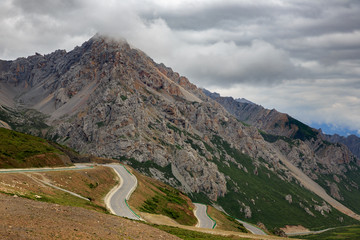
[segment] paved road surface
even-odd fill
[[[267,235],[266,233],[259,228],[252,225],[246,222],[242,221],[238,219],[235,219],[239,222],[249,231],[254,234],[259,235]]]
[[[128,172],[123,165],[115,164],[108,165],[103,165],[113,168],[118,175],[120,179],[120,185],[111,190],[105,198],[105,202],[108,207],[112,213],[119,216],[126,217],[132,219],[138,220],[140,219],[129,207],[126,203],[132,193],[135,189],[137,185],[137,181],[136,177]]]
[[[215,223],[213,220],[211,220],[207,214],[207,206],[203,204],[198,203],[194,203],[195,207],[195,209],[194,213],[197,219],[198,219],[198,225],[197,223],[196,227],[204,228],[207,228],[212,229]]]
[[[26,168],[20,169],[22,168],[6,169],[0,169],[0,173],[9,173],[28,172],[40,172],[55,171],[59,171],[74,170],[89,169],[94,167],[82,164],[75,164],[75,166],[67,167],[60,167],[52,168],[48,167],[42,168]]]

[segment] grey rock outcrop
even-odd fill
[[[313,179],[320,179],[325,174],[331,174],[332,179],[340,184],[346,180],[346,171],[357,170],[353,156],[342,146],[327,143],[318,138],[318,132],[308,127],[287,115],[270,110],[244,100],[238,101],[229,98],[222,101],[208,97],[185,77],[181,76],[163,64],[157,64],[149,57],[139,50],[133,48],[123,40],[116,40],[106,37],[97,35],[70,52],[59,50],[47,55],[37,55],[10,61],[0,61],[0,103],[9,109],[32,108],[46,115],[46,128],[37,131],[58,142],[69,146],[82,153],[121,160],[151,176],[166,182],[197,198],[205,196],[212,201],[222,200],[234,193],[243,194],[242,205],[236,197],[230,201],[239,204],[233,208],[241,209],[242,217],[248,217],[255,221],[261,211],[267,211],[258,203],[267,197],[267,191],[254,191],[250,197],[245,192],[255,183],[266,188],[278,187],[270,185],[276,180],[295,185],[299,189],[299,184],[290,171],[280,160],[285,157]],[[289,205],[283,194],[272,195],[292,208],[296,204]],[[346,182],[347,186],[352,189],[359,184],[354,182]],[[308,202],[304,201],[303,209],[311,213]],[[231,106],[232,101],[241,104],[240,108]],[[251,126],[242,122],[250,121]],[[227,211],[232,209],[227,205]],[[323,217],[316,211],[317,216]]]
[[[341,143],[347,146],[352,153],[359,159],[360,159],[360,139],[358,136],[354,135],[350,135],[346,137],[338,135],[338,134],[331,135],[323,134],[323,138],[328,141],[334,143]]]

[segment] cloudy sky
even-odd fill
[[[14,59],[18,57],[32,55],[36,52],[45,54],[58,49],[70,50],[88,39],[97,32],[126,38],[129,43],[145,52],[156,61],[164,63],[188,78],[197,85],[219,93],[225,96],[243,97],[269,108],[285,112],[314,127],[322,127],[326,132],[353,133],[360,133],[360,1],[340,0],[205,0],[170,0],[105,0],[0,0],[0,59]]]

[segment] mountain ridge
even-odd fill
[[[195,200],[207,201],[219,204],[228,212],[239,218],[247,218],[254,223],[261,221],[270,227],[284,226],[288,221],[313,227],[326,222],[333,225],[350,223],[352,220],[333,209],[327,213],[322,210],[321,199],[301,186],[290,171],[280,160],[283,155],[312,179],[321,179],[323,188],[331,187],[333,196],[348,202],[348,195],[344,195],[343,191],[354,191],[360,183],[357,179],[352,186],[346,175],[349,171],[354,173],[359,169],[351,153],[341,146],[329,145],[317,138],[317,133],[305,127],[295,119],[278,117],[277,112],[260,110],[278,121],[283,135],[278,135],[269,122],[259,122],[259,126],[267,126],[266,132],[261,132],[257,126],[248,126],[232,115],[219,103],[209,98],[186,78],[179,75],[163,64],[157,64],[152,59],[123,41],[118,42],[112,39],[98,35],[68,53],[60,50],[48,55],[35,55],[28,58],[21,58],[6,64],[0,75],[0,89],[2,97],[0,103],[14,109],[18,107],[34,108],[48,116],[45,121],[50,127],[46,131],[47,137],[74,148],[79,152],[126,161],[130,165],[187,193]],[[350,190],[339,189],[340,185],[336,180],[328,179],[327,176],[343,180]],[[275,211],[284,206],[289,212]],[[292,198],[294,204],[289,203],[289,194]],[[357,206],[351,203],[351,208],[357,210]],[[321,158],[313,156],[315,150]],[[9,89],[8,94],[4,94],[4,89]],[[295,215],[297,220],[288,218]],[[352,203],[356,200],[350,197]],[[270,216],[277,215],[277,219]]]

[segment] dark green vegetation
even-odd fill
[[[8,123],[11,129],[21,132],[31,134],[37,136],[43,136],[42,131],[50,128],[45,122],[47,116],[35,110],[31,109],[13,109],[8,107],[0,106],[0,120],[4,121],[4,122]]]
[[[191,193],[191,195],[189,196],[193,202],[196,202],[204,204],[210,205],[212,204],[211,200],[207,197],[207,195],[201,192],[197,193]]]
[[[176,183],[177,181],[177,185],[181,185],[180,184],[176,179],[173,174],[171,169],[171,165],[170,164],[164,167],[161,166],[151,161],[142,162],[142,163],[132,158],[128,159],[128,158],[122,156],[117,159],[128,164],[135,169],[141,173],[151,177],[150,168],[154,168],[164,173],[164,177],[167,179],[173,179]]]
[[[301,122],[289,116],[288,117],[288,122],[285,124],[290,128],[296,126],[298,129],[292,137],[295,139],[299,139],[303,141],[312,139],[317,137],[317,132],[312,129],[312,128]]]
[[[66,164],[71,164],[69,160],[65,162],[62,156],[66,157],[64,153],[50,144],[45,140],[41,138],[29,135],[6,129],[0,127],[0,167],[3,168],[30,167],[58,166],[62,166]]]
[[[282,140],[286,142],[291,146],[292,146],[299,143],[297,141],[287,137],[283,136],[275,135],[266,133],[266,132],[259,130],[260,135],[261,134],[265,141],[272,143],[273,143],[279,140]]]
[[[223,213],[222,213],[226,218],[230,223],[231,221],[231,225],[236,227],[238,231],[246,233],[248,232],[246,228],[234,218]]]
[[[98,122],[96,124],[99,128],[105,126],[105,123],[102,121]]]
[[[133,174],[137,177],[138,181],[138,185],[135,191],[131,196],[129,204],[139,211],[154,214],[159,214],[167,216],[173,219],[179,223],[185,225],[195,225],[197,221],[193,213],[193,206],[190,199],[180,191],[157,180],[148,177],[133,171]]]
[[[175,227],[160,225],[150,225],[152,226],[162,230],[178,237],[185,240],[225,240],[242,239],[246,239],[235,236],[223,236],[205,233],[188,230]]]
[[[180,196],[180,192],[178,190],[171,188],[167,188],[159,187],[157,188],[161,191],[160,193],[156,193],[156,195],[150,199],[146,200],[142,206],[140,208],[141,211],[151,213],[159,214],[164,215],[176,220],[179,220],[181,216],[181,212],[167,206],[172,204],[183,205],[187,204],[185,200]]]
[[[301,236],[302,239],[324,240],[332,240],[330,239],[337,240],[351,240],[360,239],[360,225],[354,225],[354,226],[335,228],[337,229],[330,230],[320,234],[316,234],[310,235]]]
[[[221,159],[216,159],[212,162],[216,163],[220,171],[231,178],[227,183],[228,192],[225,196],[218,199],[218,202],[225,210],[229,214],[240,219],[245,219],[245,206],[250,207],[251,211],[251,217],[245,220],[256,224],[258,221],[264,223],[270,230],[276,227],[281,227],[287,225],[296,225],[300,224],[311,229],[322,229],[341,224],[346,225],[356,223],[356,220],[346,216],[334,209],[324,217],[319,212],[314,209],[315,204],[321,205],[323,200],[311,192],[301,187],[293,180],[290,182],[280,179],[279,175],[286,180],[287,176],[279,170],[275,173],[261,164],[262,159],[258,159],[257,168],[253,163],[254,161],[248,156],[231,147],[229,143],[224,140],[220,137],[215,135],[211,141],[216,146]],[[225,153],[234,158],[238,164],[241,164],[241,170],[235,163],[229,162],[229,167],[225,162]],[[289,194],[292,196],[292,203],[289,203],[284,197]],[[314,216],[309,215],[305,210],[306,207],[312,212]],[[342,216],[344,220],[342,223],[337,219]],[[278,166],[271,166],[276,169]]]
[[[125,101],[127,98],[127,96],[123,95],[120,96],[123,101]]]

